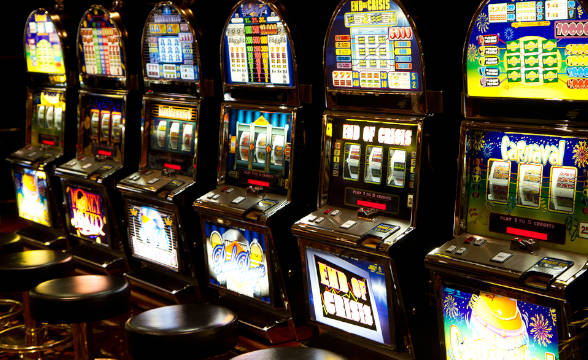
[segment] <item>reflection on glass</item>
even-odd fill
[[[361,149],[360,145],[356,144],[350,144],[345,144],[344,161],[344,170],[343,177],[348,180],[358,180],[359,176],[359,165],[361,157]]]
[[[377,184],[381,183],[382,165],[382,146],[367,146],[366,155],[364,178],[365,182]]]
[[[389,149],[388,168],[387,185],[397,187],[404,187],[405,183],[406,169],[406,150]]]

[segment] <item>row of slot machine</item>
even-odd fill
[[[334,10],[324,40],[325,109],[320,120],[309,117],[295,40],[283,7],[276,1],[240,0],[227,13],[220,46],[222,102],[217,101],[195,14],[198,5],[165,1],[154,5],[143,27],[140,53],[132,54],[120,0],[109,6],[92,5],[77,24],[75,46],[69,46],[61,8],[33,10],[25,26],[25,52],[29,79],[25,147],[10,155],[19,215],[30,224],[18,232],[31,247],[69,248],[81,272],[124,273],[134,290],[133,295],[147,307],[207,299],[235,309],[244,328],[272,344],[304,339],[299,326],[309,321],[319,330],[308,343],[373,358],[426,358],[426,349],[435,347],[423,328],[434,329],[435,318],[418,318],[428,305],[419,271],[429,268],[439,326],[440,356],[449,359],[581,359],[586,311],[585,287],[588,264],[588,153],[586,64],[588,16],[584,1],[483,1],[471,21],[463,54],[464,114],[459,141],[454,237],[449,241],[433,228],[431,195],[439,177],[454,177],[431,165],[438,149],[430,148],[442,118],[436,112],[434,96],[427,90],[423,46],[413,19],[400,1],[342,0]],[[320,153],[302,153],[308,123],[321,123]],[[300,202],[312,177],[318,182],[315,209],[309,213]],[[317,174],[300,164],[300,157],[316,156]],[[139,72],[129,59],[137,55],[142,59]]]

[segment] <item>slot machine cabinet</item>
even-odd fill
[[[81,88],[78,95],[78,112],[76,156],[55,169],[60,178],[63,192],[63,204],[66,214],[66,224],[71,250],[80,272],[119,273],[126,269],[125,255],[120,233],[122,213],[120,196],[115,189],[116,182],[136,167],[138,159],[137,144],[139,138],[137,88],[136,80],[132,75],[134,70],[131,60],[133,52],[128,46],[128,34],[121,20],[120,7],[122,3],[118,2],[111,9],[98,5],[93,5],[84,13],[78,26],[77,41],[78,65],[80,72]]]
[[[277,3],[262,1],[240,1],[233,8],[223,30],[221,46],[221,59],[225,102],[221,103],[218,171],[216,188],[194,201],[193,206],[200,219],[205,270],[201,282],[208,285],[209,294],[213,299],[237,312],[241,323],[249,331],[272,343],[281,343],[295,338],[292,304],[297,285],[292,274],[298,271],[295,242],[287,231],[297,210],[292,194],[293,163],[295,156],[296,125],[302,113],[294,44],[290,30]]]
[[[214,118],[217,109],[207,93],[207,78],[202,79],[201,53],[200,34],[191,9],[183,4],[179,6],[170,1],[157,3],[151,11],[144,26],[142,41],[143,77],[146,89],[143,98],[143,115],[141,161],[139,170],[120,181],[116,186],[123,194],[127,224],[130,271],[126,274],[132,285],[167,302],[184,302],[199,296],[190,241],[195,237],[197,229],[191,219],[185,218],[186,214],[191,214],[191,203],[195,198],[214,186],[214,173],[208,170],[214,168],[215,152],[218,147],[218,138],[209,135],[218,133],[218,122],[201,123],[201,119]],[[198,158],[202,151],[206,152],[203,159]]]
[[[31,12],[27,19],[24,34],[24,44],[27,74],[27,87],[25,139],[25,146],[10,155],[7,159],[10,164],[16,192],[16,197],[19,217],[27,221],[28,225],[17,231],[31,248],[62,248],[66,246],[66,239],[63,233],[63,214],[57,203],[60,199],[59,180],[55,177],[54,168],[74,153],[75,123],[75,95],[77,84],[75,67],[72,62],[75,56],[69,43],[68,34],[71,30],[63,16],[63,2],[57,1],[53,10],[40,8]]]
[[[425,265],[430,270],[435,294],[442,354],[448,359],[532,358],[541,359],[586,359],[585,329],[578,325],[586,321],[586,276],[588,253],[585,231],[587,219],[585,187],[586,179],[586,100],[588,95],[578,62],[584,52],[583,24],[588,22],[585,1],[567,2],[506,3],[483,1],[470,22],[463,55],[465,119],[461,123],[454,238],[429,253],[425,258]]]
[[[434,185],[425,183],[431,177],[427,157],[425,135],[434,119],[425,82],[423,49],[415,24],[402,3],[395,1],[371,2],[346,0],[340,2],[332,15],[324,43],[324,68],[327,107],[322,116],[322,142],[317,209],[294,223],[291,231],[297,237],[304,275],[306,306],[310,322],[317,326],[319,336],[311,340],[312,346],[333,348],[359,356],[415,358],[414,329],[409,322],[409,309],[422,303],[418,272],[413,265],[422,261],[423,249],[432,248],[434,239],[423,235],[428,222],[417,222],[421,188]]]

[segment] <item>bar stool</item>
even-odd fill
[[[80,275],[61,278],[45,281],[30,290],[31,311],[34,317],[40,321],[55,324],[61,324],[68,323],[72,325],[75,359],[89,359],[93,354],[94,348],[90,322],[109,319],[129,312],[130,304],[130,288],[126,279],[121,276],[89,275]]]
[[[0,330],[10,325],[10,321],[22,313],[23,309],[22,302],[9,298],[0,298]],[[22,238],[15,232],[10,233],[0,233],[0,254],[9,253],[11,252],[22,251],[23,247]]]
[[[229,350],[236,344],[238,322],[236,314],[224,307],[207,304],[182,304],[161,307],[140,313],[127,320],[125,328],[129,353],[135,360],[184,358],[199,359],[219,354]]]
[[[49,250],[31,250],[18,252],[0,254],[0,291],[9,292],[22,292],[24,324],[10,327],[0,331],[0,350],[8,353],[27,354],[34,354],[58,347],[67,343],[70,338],[61,334],[68,328],[61,326],[39,326],[37,321],[32,316],[30,310],[30,300],[28,291],[40,282],[50,279],[68,275],[72,270],[72,256],[66,252]]]
[[[346,358],[329,351],[321,349],[306,347],[277,347],[273,348],[268,348],[247,353],[231,358],[234,360],[346,360]]]

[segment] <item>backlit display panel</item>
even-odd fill
[[[270,6],[259,1],[242,1],[232,15],[225,31],[225,74],[227,83],[234,84],[269,84],[285,86],[294,86],[293,62],[290,42],[286,26],[279,14],[275,13]]]
[[[234,183],[241,185],[258,185],[275,189],[286,189],[289,173],[291,148],[292,114],[288,113],[229,108],[225,112],[224,126],[228,133],[227,138],[229,150],[227,157],[227,177]]]
[[[588,252],[585,239],[588,238],[588,147],[586,138],[569,137],[498,131],[469,129],[466,133],[466,151],[465,198],[467,206],[463,209],[466,220],[465,231],[480,235],[503,239],[511,239],[517,236],[530,237],[572,251],[583,253]]]
[[[447,359],[461,360],[466,359],[491,360],[496,359],[537,359],[554,360],[559,359],[557,327],[558,323],[558,317],[555,309],[500,295],[484,292],[475,294],[443,286],[442,291],[444,334]]]
[[[25,52],[27,68],[27,72],[55,74],[65,74],[65,68],[63,51],[60,38],[53,22],[49,14],[45,10],[37,9],[31,13],[27,21],[25,31]]]
[[[19,215],[21,218],[46,226],[52,226],[52,221],[50,216],[49,199],[48,201],[47,175],[45,172],[21,167],[15,167],[13,171],[14,180],[16,191],[16,198]]]
[[[469,96],[484,97],[585,100],[588,92],[588,17],[580,1],[551,0],[539,1],[518,1],[488,0],[473,20],[464,61],[466,66],[467,92]]]
[[[143,54],[145,67],[144,72],[146,78],[150,79],[195,81],[199,80],[198,67],[198,52],[191,25],[173,4],[159,4],[150,14],[144,29],[144,35]]]
[[[128,230],[132,256],[163,266],[175,271],[179,270],[177,246],[178,244],[177,233],[177,224],[175,216],[173,213],[154,208],[149,206],[129,203],[127,208]]]
[[[31,145],[37,145],[56,146],[63,147],[63,131],[65,124],[65,91],[43,90],[33,94],[31,113],[32,111],[31,130]]]
[[[383,265],[364,260],[351,258],[312,248],[305,248],[308,283],[308,289],[311,318],[318,322],[382,344],[391,345],[386,279]]]
[[[411,24],[398,4],[392,0],[374,1],[351,0],[345,2],[338,10],[327,38],[326,53],[326,63],[327,83],[329,89],[359,89],[385,91],[422,91],[422,68],[419,41]]]
[[[100,193],[87,189],[73,185],[65,185],[65,198],[67,205],[67,225],[70,232],[80,238],[99,244],[107,246],[110,240],[110,232],[106,212],[103,201],[103,197]]]
[[[221,226],[210,222],[205,222],[206,247],[210,284],[262,301],[270,304],[270,289],[269,285],[266,236],[262,233],[245,229]]]
[[[334,117],[327,120],[327,136],[331,137],[330,162],[329,166],[331,175],[329,191],[330,203],[340,206],[367,207],[408,219],[414,199],[417,173],[417,146],[418,126],[415,124],[373,121],[365,119],[352,119],[341,117]]]
[[[195,146],[195,138],[198,112],[196,107],[176,106],[160,103],[151,103],[151,109],[150,138],[149,142],[148,163],[149,168],[156,169],[161,169],[167,166],[175,169],[180,173],[189,176],[193,176],[193,169]]]
[[[125,76],[125,56],[122,43],[121,31],[113,21],[108,11],[101,7],[94,6],[85,13],[80,25],[78,33],[78,52],[82,66],[82,72],[92,75],[119,77]]]

